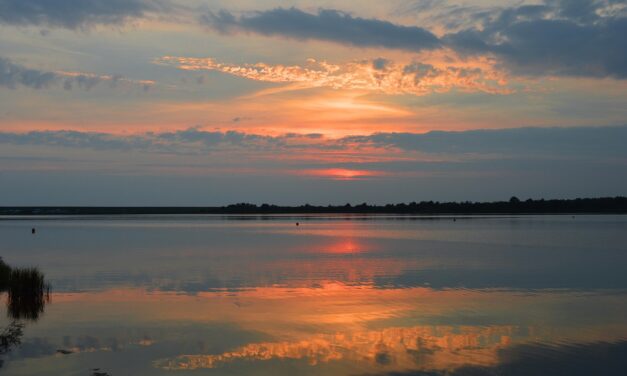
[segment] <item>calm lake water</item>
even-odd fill
[[[242,375],[625,375],[627,371],[627,216],[444,217],[437,218],[332,216],[286,217],[140,216],[130,217],[0,219],[0,256],[12,267],[38,266],[52,287],[51,300],[38,320],[24,321],[22,345],[3,355],[2,373],[9,375]],[[0,314],[0,329],[10,326],[11,318]]]

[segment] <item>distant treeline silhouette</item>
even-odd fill
[[[0,207],[0,215],[130,215],[153,214],[305,214],[453,214],[566,214],[587,213],[594,214],[627,213],[627,197],[619,197],[536,200],[531,199],[521,200],[513,196],[509,201],[483,202],[447,202],[427,201],[381,205],[372,205],[365,203],[354,205],[349,204],[343,205],[316,206],[307,204],[298,206],[282,206],[266,204],[259,205],[247,203],[241,203],[218,207],[73,207],[69,206],[61,207]]]

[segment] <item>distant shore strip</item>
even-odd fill
[[[116,207],[112,206],[10,206],[0,207],[0,216],[47,215],[149,215],[240,214],[256,214],[260,215],[271,214],[414,214],[418,215],[495,214],[499,215],[506,214],[627,214],[627,197],[619,196],[617,197],[562,199],[531,199],[523,200],[513,197],[507,201],[483,202],[441,202],[427,201],[380,205],[373,205],[365,203],[357,205],[346,204],[321,206],[317,205],[283,206],[264,204],[241,203],[224,206],[209,207],[133,206]]]

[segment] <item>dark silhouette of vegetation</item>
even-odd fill
[[[8,353],[14,348],[21,344],[21,340],[23,336],[23,332],[24,324],[18,321],[13,321],[0,332],[0,356]],[[0,369],[4,364],[4,360],[0,359]]]
[[[8,265],[0,258],[0,293],[4,292],[8,292],[7,307],[7,313],[8,317],[14,320],[25,320],[36,321],[44,310],[45,304],[49,302],[50,298],[50,286],[45,282],[44,275],[36,268],[13,268]]]
[[[15,347],[20,345],[25,325],[24,321],[37,321],[44,311],[45,306],[50,300],[50,287],[45,281],[44,276],[37,268],[13,268],[8,265],[0,258],[0,293],[7,292],[8,296],[7,301],[7,316],[13,321],[0,332],[0,355],[8,353]],[[0,368],[4,364],[0,359]]]
[[[0,292],[4,291],[8,288],[11,275],[12,268],[8,265],[0,258]]]
[[[17,321],[12,321],[0,334],[0,354],[4,354],[10,351],[14,347],[20,344],[23,333],[24,323]]]
[[[45,283],[43,274],[37,268],[27,268],[23,269],[13,269],[10,274],[10,282],[8,288],[8,300],[7,304],[8,310],[8,314],[11,318],[19,320],[24,319],[34,321],[43,313],[45,304],[49,301],[49,286]]]
[[[219,207],[0,207],[0,215],[106,215],[195,214],[335,214],[415,214],[419,215],[442,214],[581,214],[585,213],[594,214],[627,214],[627,197],[584,198],[570,199],[528,199],[523,201],[516,197],[512,197],[509,201],[483,202],[441,202],[427,201],[381,205],[371,205],[364,203],[356,205],[347,204],[341,205],[316,206],[307,204],[298,206],[281,206],[266,204],[259,205],[248,203],[242,203]]]

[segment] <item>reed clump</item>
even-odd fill
[[[13,268],[10,273],[8,288],[8,315],[14,319],[18,319],[37,320],[44,311],[45,304],[49,302],[50,298],[50,286],[45,282],[44,275],[36,268]]]
[[[2,291],[6,291],[8,288],[12,268],[7,264],[0,257],[0,292]]]
[[[27,268],[12,268],[0,258],[0,292],[7,292],[7,314],[9,318],[16,320],[37,320],[44,310],[45,305],[50,301],[50,286],[46,282],[43,274],[38,269],[33,267]]]

